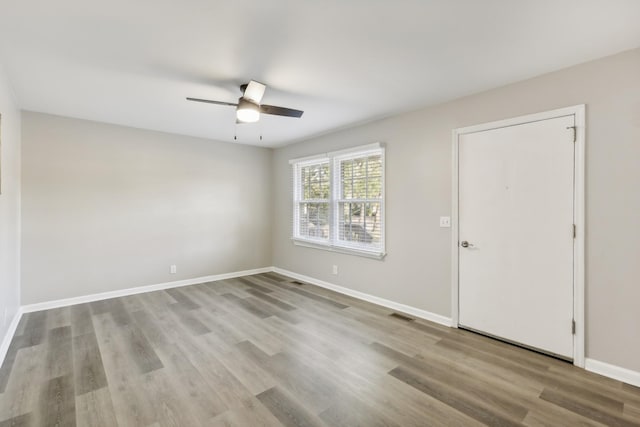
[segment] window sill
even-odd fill
[[[349,248],[338,246],[334,246],[327,244],[318,243],[306,240],[292,238],[292,242],[297,246],[307,247],[312,248],[334,252],[343,254],[352,255],[375,259],[382,260],[386,255],[386,253],[373,252],[364,250],[360,250],[353,248]]]

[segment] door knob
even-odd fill
[[[462,241],[460,244],[461,247],[466,248],[470,246],[469,242],[467,241]]]

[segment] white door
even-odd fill
[[[460,135],[458,140],[459,206],[459,325],[567,358],[573,358],[573,291],[574,233],[574,135],[575,115],[561,117]]]

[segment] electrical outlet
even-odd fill
[[[177,269],[176,265],[171,265],[170,268],[170,273],[172,274],[176,274],[177,270]]]
[[[442,217],[440,217],[440,227],[446,228],[451,227],[451,221],[450,217],[446,216]]]
[[[333,265],[332,268],[332,274],[334,275],[338,275],[338,267],[337,265]]]

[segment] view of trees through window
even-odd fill
[[[380,242],[381,230],[380,222],[382,190],[382,159],[380,155],[356,158],[340,161],[340,193],[338,198],[339,234],[338,238],[342,240],[368,244],[375,244]]]
[[[300,216],[299,231],[301,236],[325,239],[329,239],[329,214],[330,184],[329,163],[316,164],[300,168],[301,200],[299,210]]]

